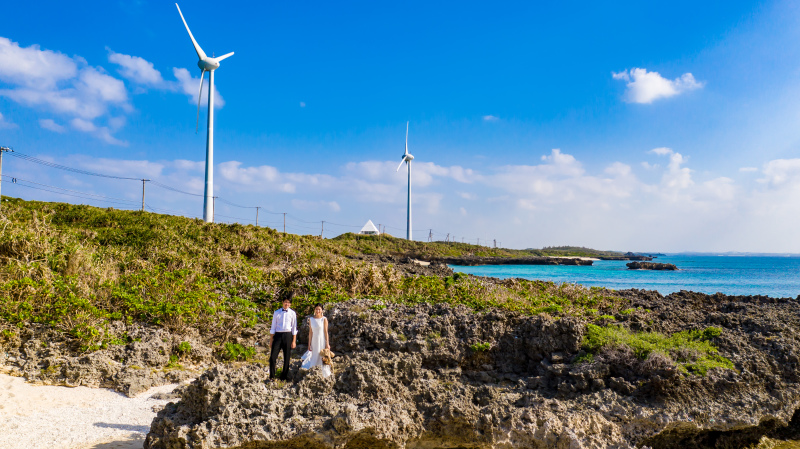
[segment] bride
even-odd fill
[[[302,367],[308,369],[314,366],[321,366],[323,378],[331,375],[331,366],[323,364],[322,358],[320,352],[324,349],[330,350],[330,343],[328,335],[328,321],[323,315],[323,308],[321,304],[317,304],[314,308],[314,313],[313,317],[309,318],[309,339],[308,352],[304,355]]]

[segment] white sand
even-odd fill
[[[167,385],[154,388],[132,399],[111,390],[82,387],[73,388],[57,386],[32,385],[21,378],[0,374],[0,448],[7,449],[59,448],[68,449],[141,449],[147,432],[156,413],[153,409],[159,410],[169,401],[149,399],[156,392],[168,393],[178,385]]]

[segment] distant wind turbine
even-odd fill
[[[408,187],[407,210],[407,240],[412,240],[412,226],[411,203],[411,181],[410,166],[411,162],[415,157],[408,152],[408,121],[407,123],[407,127],[405,147],[405,151],[400,164],[396,171],[397,173],[404,163],[408,164],[407,165],[408,177]]]
[[[217,57],[208,57],[194,38],[187,24],[177,3],[176,3],[179,13],[189,35],[199,59],[198,66],[201,70],[201,75],[199,92],[196,128],[196,133],[199,129],[199,121],[200,105],[202,94],[203,81],[205,72],[209,72],[208,116],[205,176],[204,205],[203,215],[205,222],[213,222],[214,218],[213,203],[213,130],[214,108],[214,71],[220,66],[220,62],[234,54],[233,52]]]

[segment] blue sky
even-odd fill
[[[215,74],[220,99],[215,128],[216,195],[239,204],[262,206],[261,223],[266,210],[290,213],[289,231],[314,233],[319,220],[359,227],[368,219],[390,226],[389,233],[402,236],[405,218],[404,176],[394,171],[402,153],[405,122],[410,121],[409,149],[414,155],[414,238],[455,236],[476,242],[495,239],[512,248],[568,244],[610,249],[652,251],[755,251],[800,252],[800,239],[792,223],[800,218],[800,9],[790,2],[673,2],[657,6],[633,2],[556,4],[460,2],[456,3],[184,2],[180,5],[197,40],[207,53],[237,52]],[[158,180],[181,190],[201,193],[205,132],[194,133],[198,71],[194,51],[172,1],[6,4],[0,42],[0,145],[11,145],[21,153],[83,169]],[[76,175],[6,157],[3,173],[48,185],[117,198],[140,201],[140,184]],[[150,207],[199,217],[203,207],[198,198],[151,187],[146,201]],[[3,183],[3,194],[26,198],[107,204]],[[218,220],[254,219],[255,211],[217,204]],[[330,224],[326,236],[357,229]]]

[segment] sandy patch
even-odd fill
[[[158,410],[170,401],[149,399],[153,394],[171,392],[177,385],[167,385],[151,389],[135,398],[129,398],[111,390],[80,387],[47,386],[30,384],[21,378],[0,374],[0,448],[10,449],[50,448],[77,449],[141,449],[150,425]]]

